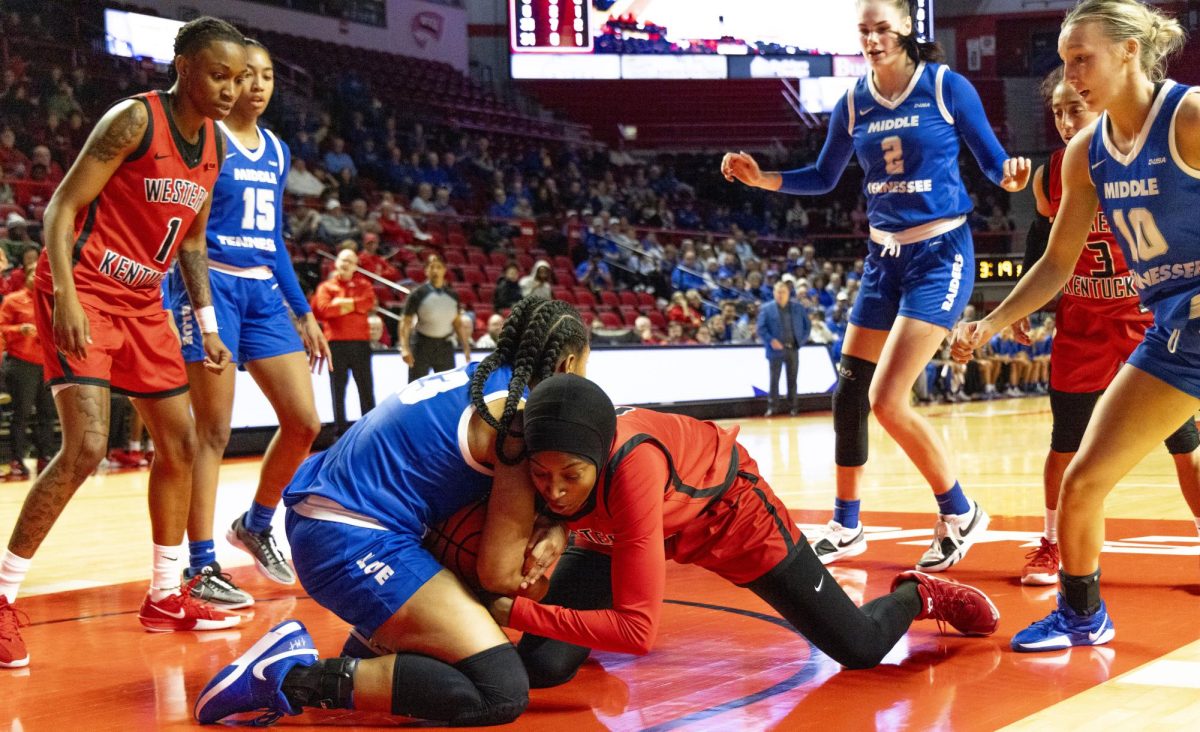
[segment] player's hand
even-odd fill
[[[487,608],[494,619],[500,627],[507,627],[509,621],[514,601],[511,597],[497,595],[492,597],[486,604]]]
[[[89,321],[77,297],[72,295],[55,299],[52,318],[54,343],[59,352],[70,358],[82,359],[86,358],[88,345],[92,343]]]
[[[407,351],[402,354],[402,358],[405,364],[411,369],[415,364],[415,359],[413,355],[410,351]]]
[[[1013,332],[1014,340],[1019,344],[1027,346],[1032,345],[1031,330],[1031,324],[1029,318],[1025,317],[1013,324]]]
[[[310,312],[305,315],[301,322],[300,334],[308,359],[311,372],[315,374],[320,374],[324,368],[331,364],[332,359],[329,345],[323,330]]]
[[[1028,185],[1032,169],[1030,160],[1025,157],[1008,158],[1003,165],[1003,178],[1000,186],[1009,192],[1017,192],[1022,190]]]
[[[752,156],[744,152],[733,153],[725,153],[721,163],[721,173],[727,181],[731,182],[736,179],[748,186],[759,187],[763,180],[762,172],[758,164]]]
[[[523,577],[520,586],[521,591],[529,590],[561,556],[567,545],[567,531],[560,522],[545,526],[536,525],[525,551],[525,558],[522,570]]]
[[[973,357],[974,351],[988,341],[999,329],[992,323],[986,319],[961,323],[954,330],[951,348],[951,355],[954,361],[961,364],[968,363]]]
[[[210,373],[221,374],[230,363],[232,356],[230,351],[223,343],[216,332],[203,334],[203,344],[206,355],[203,365]]]

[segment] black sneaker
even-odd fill
[[[230,544],[248,553],[254,558],[258,570],[269,579],[281,584],[292,585],[296,582],[295,574],[276,544],[269,526],[263,533],[253,533],[244,526],[245,513],[234,521],[226,536]]]
[[[222,572],[218,562],[213,561],[196,572],[186,568],[183,574],[185,584],[194,577],[199,576],[199,581],[190,585],[190,595],[195,599],[229,610],[248,607],[254,604],[254,598],[248,593],[236,586],[229,574]]]

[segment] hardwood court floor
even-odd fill
[[[1200,541],[1174,484],[1174,470],[1165,451],[1149,456],[1110,498],[1104,577],[1106,596],[1119,634],[1109,646],[1046,654],[1016,654],[1007,649],[1010,636],[1051,608],[1054,589],[1022,587],[1015,577],[1041,526],[1040,473],[1050,423],[1046,399],[1024,399],[926,410],[935,426],[953,447],[964,487],[993,515],[992,532],[948,575],[988,591],[1003,615],[998,634],[984,639],[939,634],[935,623],[919,621],[877,670],[846,671],[813,649],[756,597],[694,567],[670,565],[662,629],[655,650],[644,658],[597,653],[574,681],[558,689],[533,691],[530,709],[514,727],[531,730],[795,730],[812,728],[944,730],[1049,729],[1085,722],[1098,729],[1195,729],[1200,715]],[[34,658],[28,670],[0,671],[0,730],[136,730],[192,728],[189,707],[204,682],[273,624],[292,616],[306,622],[324,652],[336,652],[345,636],[345,626],[301,594],[259,578],[236,551],[223,548],[219,557],[260,601],[237,629],[214,633],[148,634],[135,621],[150,555],[143,471],[100,475],[86,484],[40,552],[18,605],[33,617],[24,634]],[[869,552],[834,568],[834,575],[856,600],[885,593],[895,572],[912,564],[931,538],[934,504],[919,477],[896,447],[873,426],[864,519],[871,533]],[[828,414],[791,419],[746,420],[741,439],[804,527],[825,521],[832,494],[832,431]],[[258,462],[232,460],[225,468],[217,525],[223,528],[251,497]],[[391,719],[344,712],[323,712],[280,721],[281,726],[333,725],[344,728],[396,723]],[[0,525],[11,526],[28,484],[0,484]]]

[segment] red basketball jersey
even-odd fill
[[[1075,265],[1074,271],[1063,291],[1063,299],[1070,298],[1075,306],[1084,308],[1104,317],[1151,322],[1153,318],[1149,312],[1142,312],[1133,279],[1121,249],[1110,229],[1103,211],[1097,209],[1085,247]],[[1062,199],[1062,165],[1065,149],[1054,151],[1050,159],[1048,192],[1051,209],[1050,220],[1054,220]]]
[[[148,125],[139,147],[123,162],[87,209],[80,212],[75,223],[74,278],[80,301],[107,312],[125,316],[142,316],[162,309],[161,283],[178,245],[210,195],[218,177],[222,150],[213,120],[205,120],[195,145],[187,144],[170,114],[168,94],[154,91],[132,97],[147,107]],[[35,286],[46,293],[54,292],[48,262],[40,261]]]
[[[640,409],[631,409],[618,415],[616,437],[610,458],[593,494],[596,504],[588,514],[567,525],[588,541],[601,545],[611,544],[618,531],[618,525],[630,518],[616,507],[630,504],[630,492],[638,493],[633,503],[644,501],[646,510],[661,502],[664,539],[677,533],[728,490],[737,477],[739,458],[736,427],[728,430],[715,424],[686,417]],[[643,471],[640,462],[653,459],[656,452],[665,456],[668,468],[668,485],[641,485],[637,478]]]

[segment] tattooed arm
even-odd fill
[[[74,224],[77,214],[99,196],[104,187],[129,154],[139,147],[146,133],[148,118],[146,105],[138,100],[128,100],[112,107],[95,126],[78,157],[51,198],[46,210],[44,236],[54,289],[53,339],[58,349],[67,356],[81,358],[85,356],[90,337],[90,328],[77,296],[72,270],[72,255],[74,243]]]
[[[194,312],[212,305],[207,254],[206,229],[210,211],[212,198],[211,193],[200,210],[180,244],[178,255],[178,265]],[[232,355],[222,342],[216,332],[202,334],[203,342],[207,357],[204,363],[206,368],[215,373],[221,373],[229,363]]]

